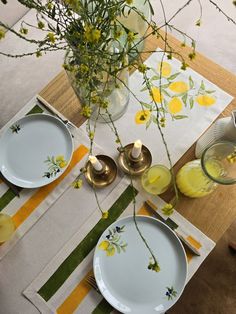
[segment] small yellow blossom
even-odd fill
[[[42,56],[42,55],[41,51],[37,51],[36,54],[37,59],[38,58]]]
[[[52,10],[53,6],[51,1],[49,1],[46,5],[46,6],[48,10]]]
[[[126,2],[129,6],[130,5],[133,3],[133,0],[126,0]]]
[[[86,105],[84,107],[83,105],[82,111],[82,115],[87,118],[89,118],[91,116],[92,110],[90,107],[91,106]]]
[[[144,64],[139,64],[138,67],[138,71],[142,73],[145,73],[147,70],[147,66]]]
[[[164,215],[169,216],[174,212],[173,205],[171,204],[167,204],[161,209]]]
[[[43,29],[45,26],[45,25],[42,21],[38,21],[38,27],[39,29]]]
[[[23,27],[20,28],[20,33],[26,35],[28,34],[28,29]]]
[[[127,42],[131,43],[132,42],[135,40],[135,36],[134,32],[129,31],[127,35]]]
[[[102,213],[102,217],[103,219],[107,219],[109,217],[109,213],[110,212],[106,211]]]
[[[93,140],[94,138],[94,134],[95,136],[94,132],[90,131],[92,132],[89,132],[89,136],[90,140]]]
[[[88,66],[84,64],[82,64],[79,66],[79,70],[81,74],[86,74],[89,70]]]
[[[4,38],[5,37],[5,33],[4,29],[0,28],[0,40]]]
[[[52,43],[54,44],[56,40],[54,33],[50,32],[47,34],[47,39]]]
[[[72,185],[73,185],[74,188],[77,189],[81,188],[83,183],[82,179],[77,179],[79,180],[75,180]]]
[[[91,43],[96,43],[100,40],[101,36],[101,30],[98,29],[91,26],[85,26],[85,29],[84,36],[87,41]]]

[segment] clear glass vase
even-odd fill
[[[129,100],[129,88],[128,90],[129,82],[128,59],[127,57],[122,61],[123,66],[116,76],[109,75],[107,70],[96,74],[94,81],[96,92],[89,94],[89,90],[86,84],[85,85],[81,84],[81,80],[77,79],[76,71],[66,71],[70,82],[83,108],[86,105],[91,108],[92,112],[90,118],[99,122],[104,123],[110,122],[110,118],[114,121],[122,116],[125,112],[127,108]],[[105,63],[104,67],[116,67],[120,68],[121,62],[119,59],[120,44],[116,42],[116,45],[111,45],[109,48],[110,60],[110,64]],[[72,52],[67,52],[65,59],[65,64],[71,64],[71,60],[74,60]],[[102,102],[107,104],[107,107],[101,106],[96,99],[102,100]],[[79,57],[77,66],[81,66]],[[103,59],[98,61],[102,63]]]

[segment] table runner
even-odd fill
[[[123,216],[132,215],[133,209],[133,193],[136,193],[136,209],[138,214],[143,215],[151,215],[144,203],[147,199],[156,206],[161,219],[167,221],[168,225],[175,229],[180,227],[192,238],[191,243],[200,250],[201,256],[195,256],[186,250],[188,261],[188,275],[187,280],[188,282],[200,265],[216,244],[182,216],[175,211],[169,216],[165,216],[161,210],[165,202],[158,197],[151,197],[147,194],[131,187],[127,179],[123,178],[104,201],[101,204],[102,208],[109,211],[109,215],[108,219],[102,219],[98,210],[93,212],[80,229],[67,243],[55,257],[29,286],[23,293],[42,313],[58,313],[62,314],[79,313],[101,313],[105,314],[113,311],[112,307],[94,290],[86,283],[86,277],[92,273],[92,260],[95,247],[100,236],[109,225],[118,218]]]
[[[162,128],[169,150],[173,165],[181,158],[181,157],[212,123],[234,98],[196,72],[189,68],[185,71],[181,70],[181,63],[176,59],[169,60],[164,58],[162,73],[162,95],[158,89],[160,73],[159,69],[162,56],[162,52],[158,50],[146,60],[145,65],[149,68],[147,75],[152,86],[153,97],[160,107],[161,97],[163,102],[166,115],[165,127]],[[127,112],[120,118],[115,123],[123,145],[134,142],[136,139],[140,139],[151,151],[153,159],[153,163],[160,163],[169,166],[166,152],[156,124],[156,120],[155,107],[148,92],[145,88],[143,76],[140,72],[136,71],[130,76],[129,86],[135,97],[131,94]],[[111,133],[110,126],[106,124],[98,124],[96,134],[96,142],[107,152],[114,155],[115,149],[115,144],[112,136],[106,136]],[[136,98],[136,97],[142,102],[144,111],[142,109]]]
[[[51,206],[73,182],[80,172],[80,168],[84,166],[85,158],[88,154],[89,148],[89,142],[86,136],[82,130],[76,129],[73,132],[74,150],[71,162],[66,170],[58,179],[47,185],[36,189],[22,189],[19,198],[15,196],[13,192],[9,189],[5,183],[0,182],[0,212],[6,213],[12,216],[16,229],[14,234],[11,239],[0,246],[0,261],[7,253]],[[40,113],[44,112],[42,108],[36,104],[36,99],[32,98],[18,114],[2,129],[0,135],[7,128],[11,126],[14,122],[26,114]]]

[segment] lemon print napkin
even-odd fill
[[[150,149],[153,159],[153,163],[159,163],[169,165],[164,146],[157,125],[157,119],[159,119],[159,123],[167,143],[173,163],[177,162],[180,158],[202,134],[226,107],[232,101],[233,97],[228,94],[192,69],[188,67],[185,71],[181,69],[181,64],[178,60],[174,58],[170,60],[165,57],[161,66],[162,54],[158,49],[157,52],[152,54],[145,63],[148,69],[146,74],[151,89],[147,90],[144,80],[143,74],[137,71],[132,74],[129,82],[130,88],[135,95],[131,94],[127,112],[119,119],[115,123],[122,142],[125,145],[139,139]],[[108,132],[110,132],[110,126],[106,124],[101,124],[97,126],[97,144],[101,146],[115,157],[116,147],[113,138],[107,137]],[[160,109],[158,114],[157,107]]]

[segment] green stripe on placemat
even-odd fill
[[[11,189],[9,189],[1,196],[0,201],[0,212],[13,200],[16,196]],[[43,113],[43,109],[37,105],[35,105],[26,115],[38,113]]]
[[[14,199],[16,195],[15,194],[11,189],[9,189],[1,196],[0,201],[0,212]]]
[[[43,113],[43,110],[40,106],[36,105],[26,114],[26,116],[31,114],[42,113]]]
[[[38,293],[45,301],[49,300],[63,284],[71,274],[76,268],[92,250],[96,245],[100,237],[106,228],[116,220],[120,216],[130,203],[133,199],[135,195],[137,195],[138,191],[130,186],[128,186],[125,190],[113,204],[109,210],[109,215],[107,219],[103,219],[101,218],[98,222],[78,245],[71,253],[63,262],[54,273],[48,280],[40,289]]]
[[[92,314],[107,314],[111,313],[114,309],[105,299],[102,299],[102,300],[94,310],[93,310]]]

